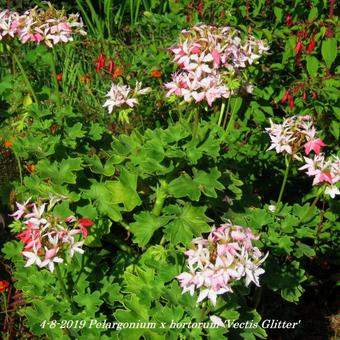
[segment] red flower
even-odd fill
[[[287,90],[286,91],[284,95],[281,100],[282,103],[284,103],[288,100],[291,95],[290,96],[290,91],[289,89]]]
[[[63,77],[62,73],[58,73],[56,77],[57,81],[62,81]]]
[[[5,291],[9,285],[10,284],[9,282],[4,280],[0,280],[0,293],[6,292]]]
[[[289,100],[289,105],[291,110],[295,109],[294,108],[294,97],[292,96],[290,96],[288,100]]]
[[[162,73],[160,71],[154,70],[155,71],[151,71],[151,73],[150,73],[152,77],[158,78],[162,76]]]
[[[303,47],[303,45],[301,41],[299,40],[296,45],[295,51],[296,49],[296,55],[298,55]]]
[[[316,45],[316,43],[313,37],[310,41],[310,42],[307,49],[308,53],[311,54]]]
[[[286,25],[288,28],[292,26],[293,24],[292,16],[289,14],[288,14],[285,19],[286,23]]]
[[[198,3],[197,10],[201,17],[203,17],[204,3],[205,2],[201,1]]]
[[[91,226],[95,223],[93,222],[88,218],[80,218],[79,221],[80,228],[82,233],[83,237],[86,238],[88,234],[88,232],[86,228],[87,227]]]
[[[102,53],[101,53],[98,60],[96,64],[96,71],[98,72],[103,68],[105,67],[105,62],[106,58],[104,54]]]
[[[111,57],[110,57],[108,65],[109,73],[111,74],[113,70],[115,65]]]

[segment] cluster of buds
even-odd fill
[[[182,293],[189,292],[193,297],[195,290],[199,290],[198,303],[208,297],[215,306],[217,296],[229,292],[233,292],[232,287],[232,283],[245,277],[245,283],[247,287],[252,281],[259,287],[259,275],[263,274],[265,270],[259,267],[264,261],[268,255],[268,252],[263,258],[260,250],[252,245],[252,240],[258,240],[260,236],[255,236],[250,229],[235,225],[231,223],[226,223],[212,230],[207,239],[201,237],[197,238],[192,241],[192,248],[184,253],[188,256],[187,265],[189,272],[182,273],[177,277],[183,290]]]
[[[329,195],[333,198],[340,193],[339,189],[335,185],[340,179],[340,162],[338,157],[332,156],[327,160],[321,151],[322,147],[328,146],[317,136],[317,131],[311,118],[308,114],[307,116],[294,116],[287,118],[280,124],[273,123],[270,119],[271,126],[266,128],[271,140],[271,144],[267,151],[274,149],[278,153],[290,154],[293,159],[302,160],[299,151],[303,149],[306,156],[303,157],[305,164],[298,169],[305,170],[308,176],[314,176],[313,185],[318,185],[321,183],[326,183],[325,194]],[[313,150],[314,158],[310,155]]]
[[[42,42],[47,46],[51,48],[58,43],[66,43],[73,40],[73,35],[77,34],[86,35],[81,17],[77,14],[66,15],[64,10],[57,10],[49,3],[48,9],[44,10],[36,8],[31,9],[21,14],[8,10],[4,10],[0,12],[0,40],[7,38],[13,38],[17,37],[20,41],[22,43],[32,42],[38,44]]]
[[[112,84],[110,91],[106,95],[109,99],[108,98],[102,107],[108,107],[109,114],[113,112],[113,107],[119,107],[126,106],[131,108],[138,104],[138,96],[146,94],[152,90],[149,88],[142,88],[141,82],[136,82],[136,85],[134,89],[127,85]]]
[[[76,252],[82,254],[85,252],[82,248],[84,242],[81,238],[86,238],[88,234],[87,227],[94,224],[89,218],[83,218],[77,219],[74,215],[65,219],[54,216],[51,210],[58,200],[52,197],[49,204],[45,203],[38,204],[31,203],[29,198],[24,204],[16,203],[18,210],[11,215],[16,220],[21,220],[26,228],[16,236],[25,244],[22,254],[27,258],[26,267],[36,264],[39,268],[46,267],[53,273],[55,264],[64,262],[67,255],[73,257]]]
[[[278,153],[285,153],[289,154],[296,159],[301,159],[298,153],[303,146],[306,156],[313,150],[318,155],[320,152],[320,148],[327,145],[319,138],[317,138],[317,132],[314,126],[312,119],[309,115],[305,116],[293,116],[287,118],[280,124],[273,123],[270,119],[271,127],[266,128],[271,140],[271,144],[267,151],[274,149]]]
[[[167,96],[174,95],[182,97],[188,102],[195,100],[196,103],[205,100],[210,107],[215,100],[223,97],[228,98],[232,95],[235,88],[231,88],[227,86],[226,80],[236,80],[246,88],[246,90],[251,91],[252,87],[242,79],[242,74],[241,70],[252,64],[264,54],[268,49],[263,41],[250,37],[244,40],[240,39],[240,32],[230,27],[219,27],[200,25],[181,32],[179,44],[169,48],[174,55],[173,61],[179,66],[180,71],[172,75],[172,81],[164,85],[168,89]]]

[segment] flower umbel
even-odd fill
[[[51,197],[49,204],[45,203],[29,203],[30,199],[23,204],[17,203],[18,210],[11,215],[16,219],[21,219],[24,225],[24,229],[17,236],[24,244],[24,248],[22,254],[27,260],[25,267],[28,267],[34,264],[41,268],[46,266],[53,273],[55,265],[64,262],[67,254],[71,257],[77,252],[83,255],[84,251],[82,248],[84,241],[79,239],[87,237],[88,232],[86,228],[92,226],[93,222],[87,218],[80,218],[79,221],[76,217],[72,216],[65,219],[53,215],[51,211],[58,199]]]
[[[138,104],[137,96],[143,95],[147,93],[152,90],[150,88],[146,88],[142,89],[141,87],[141,83],[137,81],[135,89],[131,89],[131,87],[127,85],[112,84],[110,91],[106,95],[109,99],[108,98],[102,107],[108,107],[109,113],[112,113],[114,107],[118,107],[127,106],[131,108]]]
[[[259,276],[264,273],[264,269],[260,267],[268,255],[268,252],[263,258],[260,250],[252,245],[252,241],[259,239],[259,236],[255,236],[250,229],[235,225],[230,222],[228,222],[212,230],[207,239],[201,237],[197,238],[192,241],[192,249],[186,251],[189,272],[180,273],[177,277],[183,290],[182,293],[188,292],[193,296],[196,289],[199,293],[197,303],[202,301],[206,298],[210,299],[215,306],[217,296],[229,292],[233,292],[232,287],[233,282],[245,278],[245,283],[247,287],[252,281],[256,286],[260,285],[259,280]]]

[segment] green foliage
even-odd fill
[[[64,218],[77,214],[94,221],[85,242],[85,253],[59,265],[69,300],[56,274],[34,266],[24,267],[23,244],[15,239],[1,244],[1,269],[6,268],[16,290],[22,292],[24,304],[10,316],[24,318],[24,325],[34,337],[57,339],[253,339],[270,337],[263,328],[210,328],[170,327],[171,323],[209,322],[211,314],[234,322],[252,321],[260,325],[262,311],[269,307],[258,292],[273,292],[276,299],[299,303],[304,292],[324,280],[317,264],[327,262],[330,266],[328,286],[336,285],[331,272],[339,261],[339,202],[318,194],[307,177],[302,175],[298,161],[292,163],[283,202],[276,205],[284,164],[283,156],[267,151],[270,143],[264,129],[269,126],[269,117],[275,122],[292,115],[311,115],[331,153],[336,154],[340,133],[339,86],[337,58],[339,39],[337,16],[329,17],[329,2],[295,0],[294,8],[286,1],[228,1],[78,0],[65,2],[65,9],[81,12],[88,34],[86,38],[55,46],[53,51],[41,45],[23,44],[5,39],[0,41],[1,64],[0,69],[0,139],[1,173],[14,175],[9,182],[1,180],[0,193],[3,216],[13,211],[15,203],[32,197],[32,202],[53,196],[61,200],[52,210],[55,215]],[[179,31],[199,22],[236,27],[244,35],[250,32],[269,43],[270,53],[247,68],[245,79],[256,86],[252,95],[240,93],[229,98],[225,128],[217,125],[222,101],[217,101],[209,108],[202,103],[180,102],[175,96],[165,97],[164,83],[168,82],[174,70],[167,49],[176,43]],[[197,295],[183,294],[175,277],[186,270],[184,251],[191,247],[191,240],[210,232],[211,228],[230,220],[261,235],[255,246],[270,254],[264,264],[265,273],[260,278],[261,289],[234,284],[234,292],[218,296],[216,307],[209,303],[197,304]],[[134,86],[138,80],[153,90],[141,99],[137,107],[117,111],[110,116],[102,105],[111,82]],[[5,237],[21,232],[22,224],[15,220],[5,231]],[[105,67],[97,72],[96,64],[101,53],[107,57]],[[123,75],[110,74],[107,63],[110,57],[114,63],[114,71],[121,69]],[[122,327],[129,322],[150,323],[151,327]],[[229,78],[227,85],[238,90],[240,83]],[[293,105],[282,99],[287,91],[293,96]],[[192,126],[195,112],[200,114],[197,130]],[[116,323],[113,327],[96,327],[105,322]],[[69,320],[70,327],[61,327],[61,320]],[[62,80],[56,83],[55,74],[62,73]],[[25,74],[15,61],[15,55],[22,64]],[[160,71],[159,77],[152,76],[152,71]],[[76,321],[84,320],[84,327]],[[299,41],[303,46],[297,51]],[[39,100],[34,99],[33,89]]]

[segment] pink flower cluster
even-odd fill
[[[205,100],[210,107],[214,101],[219,98],[229,98],[233,93],[234,89],[229,88],[225,83],[225,79],[233,80],[237,79],[241,84],[242,82],[240,70],[245,68],[261,57],[268,49],[264,42],[251,37],[245,40],[241,40],[239,32],[231,27],[218,27],[202,25],[192,27],[191,29],[182,31],[180,37],[180,43],[174,46],[170,49],[174,55],[173,61],[179,66],[180,71],[172,75],[172,81],[164,85],[168,89],[167,96],[174,95],[183,97],[185,101],[189,102],[195,99],[195,103]],[[252,87],[245,83],[246,90],[251,91]]]
[[[285,119],[282,124],[275,124],[270,119],[271,127],[266,128],[271,140],[271,144],[267,151],[274,149],[278,153],[286,153],[291,155],[294,159],[301,159],[297,154],[303,146],[307,156],[312,150],[318,155],[322,147],[327,145],[317,136],[317,132],[313,124],[312,118],[308,115],[305,116],[293,116]]]
[[[11,215],[17,220],[22,220],[25,227],[17,236],[24,244],[22,255],[28,258],[25,267],[35,264],[40,268],[47,267],[53,273],[55,264],[64,262],[65,256],[68,254],[71,258],[77,252],[83,255],[84,251],[82,248],[84,241],[80,241],[81,238],[86,238],[88,233],[86,228],[94,224],[90,219],[84,218],[77,219],[74,215],[64,219],[60,218],[53,215],[50,210],[57,201],[52,198],[49,205],[46,203],[39,204],[31,203],[29,198],[24,204],[16,203],[18,210]]]
[[[325,194],[329,195],[331,198],[335,198],[336,195],[340,195],[340,191],[336,184],[336,183],[340,182],[340,159],[336,156],[332,156],[325,160],[325,156],[322,152],[313,158],[303,157],[306,163],[298,170],[306,170],[306,174],[309,176],[314,177],[313,181],[313,185],[317,185],[321,183],[327,184],[325,190]]]
[[[38,44],[43,42],[50,48],[59,43],[65,43],[73,40],[73,35],[75,34],[86,35],[81,17],[77,14],[71,14],[66,17],[64,10],[56,10],[49,2],[49,8],[45,11],[41,9],[34,8],[27,11],[22,14],[8,10],[4,10],[0,12],[0,40],[1,40],[7,37],[13,38],[17,37],[22,43],[32,42]]]
[[[104,103],[103,107],[108,107],[109,114],[113,112],[113,107],[120,107],[126,105],[131,108],[138,104],[138,99],[136,98],[140,95],[143,95],[147,93],[152,89],[148,88],[141,89],[142,85],[141,82],[137,82],[134,90],[132,90],[130,86],[126,85],[112,84],[110,91],[106,95],[109,99]]]
[[[305,163],[299,170],[306,170],[306,175],[313,177],[313,185],[317,185],[322,183],[327,184],[324,192],[333,198],[337,195],[340,195],[340,190],[336,185],[340,180],[340,159],[334,155],[325,160],[325,155],[321,152],[321,148],[327,146],[318,136],[311,117],[307,116],[293,116],[285,119],[282,124],[275,124],[270,119],[271,127],[266,129],[271,139],[271,145],[267,150],[275,149],[277,153],[286,153],[291,155],[293,159],[302,160],[298,153],[303,147],[305,155],[310,157],[303,156]],[[315,154],[312,159],[310,154],[313,150]]]
[[[189,272],[182,273],[177,277],[183,290],[182,293],[189,292],[193,297],[195,290],[199,290],[198,303],[208,297],[215,306],[217,296],[229,292],[233,292],[232,287],[233,282],[245,278],[246,287],[252,282],[259,287],[259,275],[263,274],[265,270],[259,267],[264,261],[268,255],[268,252],[263,258],[260,250],[252,245],[252,240],[258,240],[260,236],[255,236],[250,229],[235,225],[231,223],[226,223],[212,230],[207,239],[200,237],[192,241],[193,248],[184,253],[188,256],[187,265]]]

